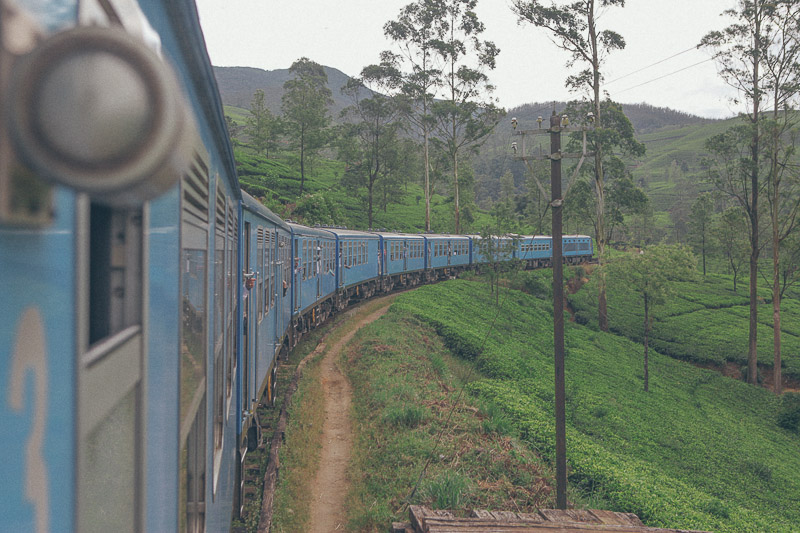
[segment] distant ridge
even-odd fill
[[[224,105],[248,109],[254,93],[258,88],[264,91],[267,106],[273,114],[280,114],[281,100],[283,85],[291,76],[288,69],[266,70],[249,67],[213,67]],[[714,122],[715,119],[704,118],[668,108],[655,107],[645,103],[639,104],[623,104],[623,108],[638,134],[650,132],[666,127],[673,127]],[[333,120],[338,120],[339,112],[351,104],[348,98],[341,94],[341,88],[347,83],[349,76],[337,69],[324,66],[334,102],[330,109]],[[537,115],[548,116],[553,107],[553,102],[542,103],[538,102],[519,106],[509,109],[510,116],[516,116],[522,124],[535,125]],[[556,107],[561,111],[565,106],[566,102],[556,102]]]
[[[266,70],[249,67],[213,67],[218,86],[224,105],[249,109],[253,95],[257,89],[262,89],[265,94],[266,105],[273,114],[280,114],[281,102],[281,97],[283,93],[283,84],[292,77],[288,69]],[[350,77],[337,69],[325,66],[325,71],[328,77],[328,85],[331,90],[334,103],[330,109],[331,115],[336,119],[341,111],[351,104],[349,100],[341,94],[341,89],[347,82]]]
[[[667,108],[657,107],[644,103],[638,104],[622,104],[623,110],[633,125],[637,134],[647,133],[664,128],[716,122],[719,120],[706,118]],[[554,102],[526,104],[509,109],[509,117],[513,116],[517,118],[520,124],[527,128],[532,128],[536,126],[536,118],[541,115],[546,121],[553,109]],[[556,109],[560,111],[565,108],[567,102],[555,102]]]

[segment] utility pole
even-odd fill
[[[542,118],[538,117],[539,129],[531,130],[515,131],[514,135],[522,135],[522,153],[514,158],[526,162],[533,174],[529,161],[547,159],[551,160],[551,199],[550,206],[552,210],[552,246],[554,341],[556,453],[556,505],[558,509],[567,509],[566,487],[567,483],[566,449],[565,404],[564,335],[564,312],[562,230],[564,194],[562,196],[561,171],[561,160],[566,157],[580,157],[579,163],[567,188],[568,192],[586,156],[591,154],[586,154],[586,127],[569,127],[569,121],[566,115],[559,117],[554,109],[550,119],[550,127],[546,130],[541,130]],[[550,155],[525,156],[525,135],[550,134]],[[561,154],[561,132],[583,131],[583,150],[581,154]],[[535,180],[544,196],[544,188],[534,174]],[[511,124],[516,129],[517,121],[514,117]],[[512,146],[516,155],[517,146],[514,142]],[[588,119],[593,123],[593,115],[589,114]]]

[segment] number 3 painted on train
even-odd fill
[[[34,308],[27,308],[17,328],[16,338],[13,355],[8,401],[12,409],[18,412],[23,411],[25,379],[28,370],[32,371],[34,378],[34,394],[35,400],[33,424],[26,446],[25,469],[25,495],[35,508],[36,531],[41,533],[49,530],[49,509],[47,473],[42,451],[44,441],[47,410],[47,365],[43,323],[39,311]]]

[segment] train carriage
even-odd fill
[[[529,269],[551,266],[552,246],[552,237],[541,235],[525,235],[518,238],[515,242],[515,249],[514,256],[525,263],[525,267]]]
[[[371,281],[371,285],[377,285],[381,271],[380,267],[379,246],[379,237],[371,233],[339,228],[330,228],[329,230],[336,238],[335,249],[336,286],[339,291],[347,291]]]
[[[293,261],[292,301],[293,321],[296,329],[300,328],[304,330],[323,321],[333,310],[334,303],[332,299],[336,290],[336,267],[335,254],[336,236],[326,229],[310,228],[294,223],[288,223],[291,230]]]
[[[562,251],[565,263],[572,264],[576,264],[591,260],[593,255],[593,249],[591,237],[584,235],[564,235],[562,240],[563,244]]]
[[[278,358],[281,350],[288,350],[288,340],[286,334],[291,318],[291,231],[288,225],[247,193],[242,191],[242,214],[241,233],[243,286],[242,291],[242,339],[240,355],[240,370],[238,412],[242,413],[238,430],[236,505],[241,513],[245,500],[244,495],[245,463],[248,453],[257,446],[259,439],[259,425],[256,416],[259,398],[274,401]]]
[[[433,234],[425,234],[426,248],[426,268],[431,269],[440,269],[469,266],[470,262],[470,237],[463,235]]]
[[[4,295],[0,333],[0,381],[13,400],[0,408],[4,470],[0,493],[3,511],[1,530],[123,531],[228,530],[233,498],[233,452],[237,420],[234,394],[239,331],[238,225],[240,194],[219,97],[205,50],[193,2],[23,2],[0,0],[0,33],[16,37],[0,43],[0,93],[4,103],[0,131],[0,289]]]
[[[87,0],[79,2],[0,0],[0,116],[0,311],[0,387],[7,393],[0,407],[2,467],[0,531],[226,531],[243,504],[242,475],[244,460],[258,440],[257,402],[274,397],[276,363],[281,350],[289,350],[301,334],[356,297],[447,276],[481,260],[473,237],[449,235],[409,235],[314,228],[286,223],[240,189],[221,103],[192,0],[153,2]],[[565,235],[564,254],[570,263],[591,258],[591,238]]]

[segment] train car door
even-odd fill
[[[403,246],[402,251],[403,249],[403,270],[406,271],[408,270],[408,254],[409,250],[408,245],[408,240],[404,239],[402,242]]]
[[[281,318],[283,314],[284,298],[285,292],[283,288],[285,282],[283,269],[285,252],[284,240],[283,236],[279,234],[279,231],[276,227],[276,242],[277,248],[275,265],[273,265],[275,278],[276,306],[274,315],[274,326],[276,342],[280,342],[282,332],[279,327]]]
[[[293,300],[294,304],[294,311],[298,311],[300,308],[300,304],[302,271],[300,247],[300,239],[296,238],[295,237],[293,250],[294,252],[294,265],[293,269],[294,275],[294,296]]]
[[[452,241],[448,239],[447,244],[447,265],[450,266],[451,264],[452,252],[453,254]]]
[[[322,293],[321,290],[322,268],[322,255],[321,246],[324,241],[316,240],[313,242],[315,243],[314,264],[313,268],[315,273],[316,279],[316,292],[317,300],[321,297]]]
[[[250,336],[251,326],[250,321],[251,317],[250,308],[251,299],[249,296],[251,290],[247,285],[242,304],[243,319],[242,374],[242,394],[241,396],[245,403],[242,407],[243,410],[249,410],[249,378]],[[247,276],[251,276],[250,259],[250,252],[251,248],[250,243],[251,227],[250,222],[244,222],[244,271]]]

